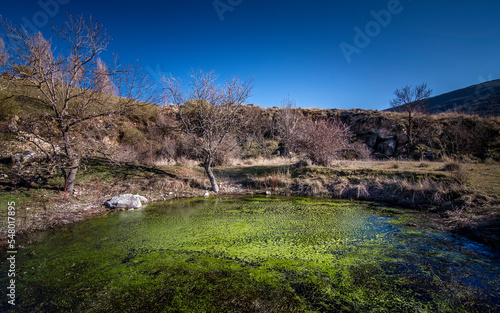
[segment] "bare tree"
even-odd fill
[[[112,67],[107,66],[99,57],[109,44],[110,38],[103,26],[93,18],[75,17],[69,14],[67,19],[61,26],[52,26],[52,32],[58,39],[59,49],[52,48],[51,40],[45,39],[41,33],[29,34],[23,27],[14,25],[8,21],[0,19],[4,31],[5,47],[2,53],[3,62],[0,62],[0,70],[9,74],[9,85],[17,92],[37,104],[37,112],[29,112],[33,118],[14,121],[11,128],[17,136],[34,144],[57,168],[61,169],[65,178],[65,190],[69,192],[73,191],[75,177],[80,166],[82,158],[101,151],[99,144],[89,144],[85,139],[89,134],[81,133],[95,126],[99,120],[113,114],[120,114],[137,105],[138,101],[151,103],[156,101],[155,85],[144,70],[137,66],[121,66],[116,58]]]
[[[414,122],[414,118],[417,113],[423,111],[426,101],[432,93],[432,89],[428,89],[426,83],[421,83],[423,84],[412,87],[408,85],[400,89],[396,89],[394,92],[395,97],[390,103],[393,108],[397,111],[402,111],[407,113],[407,131],[409,147],[412,148],[414,145],[413,126]]]
[[[278,132],[280,137],[280,141],[281,151],[283,156],[290,156],[290,153],[296,149],[296,144],[298,137],[298,130],[297,126],[300,121],[302,116],[300,114],[297,110],[295,101],[289,97],[286,97],[282,102],[282,106],[276,118],[276,124]]]
[[[206,173],[210,180],[213,192],[218,192],[219,188],[211,168],[217,155],[222,149],[227,148],[228,139],[239,126],[241,105],[249,98],[252,88],[251,80],[242,83],[236,78],[226,82],[223,88],[215,83],[218,77],[213,71],[206,73],[201,71],[195,72],[190,73],[191,79],[190,85],[191,89],[188,93],[184,94],[179,82],[173,77],[163,79],[164,87],[168,101],[178,106],[178,114],[184,130],[196,142],[202,156]]]

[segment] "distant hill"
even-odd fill
[[[482,117],[495,116],[500,116],[500,79],[498,79],[471,86],[461,89],[449,92],[438,96],[432,97],[427,100],[427,111],[432,114],[458,112],[456,113],[484,116]],[[386,111],[399,111],[392,108]]]

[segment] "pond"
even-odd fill
[[[383,207],[369,203],[303,198],[227,197],[229,198],[177,200],[152,204],[141,210],[116,212],[105,217],[88,220],[66,228],[38,234],[30,238],[16,256],[16,308],[7,304],[7,255],[1,255],[0,285],[2,301],[0,311],[25,312],[491,312],[500,310],[500,262],[498,256],[487,247],[458,236],[407,226],[407,221],[421,218],[407,211]]]

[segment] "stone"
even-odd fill
[[[104,204],[110,208],[139,208],[143,205],[142,204],[147,202],[148,200],[144,197],[139,195],[125,194],[121,194],[123,195],[116,196],[109,200]]]
[[[31,151],[27,150],[29,151],[23,151],[22,153],[18,153],[12,156],[11,157],[11,163],[18,165],[22,164],[22,163],[26,162],[32,158],[36,155],[35,152]]]
[[[383,155],[391,157],[394,156],[396,149],[396,140],[393,138],[388,138],[379,143],[376,147],[376,152],[382,153]]]

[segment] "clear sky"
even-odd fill
[[[249,102],[265,107],[280,106],[282,99],[290,96],[300,107],[384,109],[388,107],[394,90],[407,84],[413,85],[426,82],[436,95],[485,81],[500,78],[500,0],[453,1],[395,0],[350,1],[320,0],[301,1],[287,0],[180,0],[176,1],[82,0],[2,0],[0,15],[20,25],[28,21],[47,34],[51,23],[57,23],[64,19],[66,11],[76,14],[91,14],[102,23],[114,39],[108,48],[107,53],[117,53],[123,61],[132,62],[137,58],[156,78],[161,73],[186,80],[191,69],[214,70],[225,80],[238,75],[242,80],[252,76],[254,82],[253,95]]]

